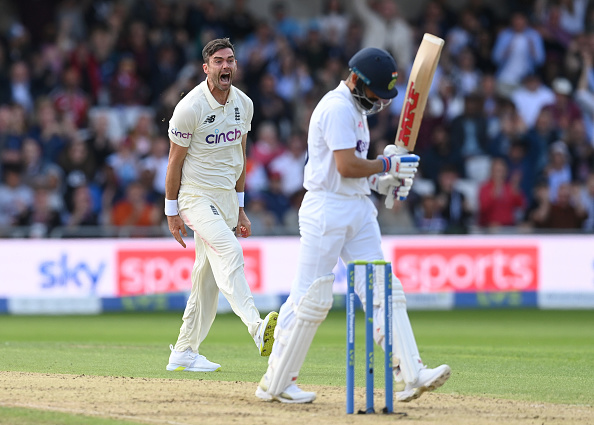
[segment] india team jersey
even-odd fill
[[[362,158],[367,158],[370,137],[366,117],[358,109],[346,83],[341,82],[339,86],[325,95],[313,111],[310,122],[308,136],[308,159],[304,173],[304,187],[310,191],[324,191],[347,195],[366,195],[370,194],[369,184],[366,178],[346,178],[341,176],[337,169],[332,151],[352,148],[356,148],[355,154]]]
[[[169,137],[172,142],[184,147],[189,147],[182,169],[181,187],[209,189],[234,189],[243,169],[244,162],[241,142],[242,138],[251,128],[251,122],[253,115],[253,102],[242,91],[232,86],[226,104],[222,105],[217,102],[209,90],[205,80],[188,93],[176,106],[169,124]]]

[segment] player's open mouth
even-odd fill
[[[221,82],[224,83],[229,83],[230,81],[230,73],[225,73],[227,74],[221,74],[220,79]]]

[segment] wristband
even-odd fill
[[[178,203],[177,199],[173,200],[165,199],[165,208],[164,208],[166,217],[167,216],[173,216],[178,215]]]
[[[243,208],[244,206],[245,193],[243,192],[237,192],[237,196],[240,208]]]
[[[383,168],[382,172],[387,172],[391,167],[391,161],[389,157],[384,156],[380,156],[380,158],[383,162]]]

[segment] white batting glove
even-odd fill
[[[371,189],[378,193],[382,195],[387,195],[393,189],[401,184],[401,180],[389,174],[378,175],[380,174],[375,174],[367,178],[369,182]]]
[[[382,159],[384,162],[384,171],[400,179],[413,178],[418,169],[420,157],[414,154],[409,153],[405,148],[390,144],[384,150],[384,155],[378,156],[378,159]]]
[[[385,203],[386,208],[392,209],[396,199],[402,201],[406,199],[411,189],[413,182],[413,178],[407,178],[400,181],[401,184],[398,186],[393,186],[389,188],[389,192],[386,196]]]

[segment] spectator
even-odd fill
[[[254,116],[252,124],[252,128],[258,129],[263,121],[272,121],[278,128],[290,126],[290,120],[292,113],[290,106],[277,92],[276,85],[276,80],[272,74],[267,73],[262,76],[260,83],[260,90],[256,92],[253,96],[249,96],[253,99],[254,105]]]
[[[503,93],[508,93],[519,86],[520,82],[527,76],[534,73],[537,69],[544,61],[545,57],[544,44],[542,38],[538,32],[530,26],[527,18],[522,12],[516,12],[512,14],[510,25],[498,34],[493,49],[492,58],[497,67],[497,78],[499,86]]]
[[[487,135],[487,120],[483,112],[483,100],[479,95],[471,94],[465,97],[464,102],[464,110],[462,114],[453,119],[451,126],[451,132],[450,139],[454,144],[453,149],[460,152],[465,159],[475,156],[485,155],[487,153],[489,142]]]
[[[57,193],[61,188],[60,186],[62,171],[59,166],[54,163],[44,160],[40,145],[35,139],[29,137],[24,139],[22,149],[23,173],[22,175],[23,183],[30,187],[33,187],[42,185],[46,187],[51,186]],[[60,206],[61,204],[58,199],[54,199],[54,205]]]
[[[322,15],[321,15],[318,20],[319,29],[323,38],[323,40],[331,46],[337,46],[341,45],[346,36],[350,21],[350,17],[344,10],[344,0],[324,0]]]
[[[281,0],[276,0],[271,5],[271,13],[273,17],[275,33],[284,37],[290,42],[293,47],[298,45],[302,36],[302,30],[298,21],[289,14],[288,9],[288,2]]]
[[[269,163],[269,168],[272,173],[277,173],[281,179],[282,193],[289,198],[299,191],[303,189],[303,176],[306,159],[307,146],[306,135],[300,132],[293,132],[287,143],[287,149]]]
[[[446,227],[446,222],[442,216],[440,210],[437,200],[434,195],[427,194],[421,198],[420,203],[414,208],[414,220],[416,227],[420,232],[430,234],[438,234],[443,232]]]
[[[38,141],[42,148],[43,159],[49,162],[57,163],[67,143],[67,137],[62,125],[58,119],[57,112],[53,103],[49,98],[40,98],[37,103],[36,110],[36,121],[30,130],[30,135]]]
[[[257,236],[265,236],[275,234],[276,224],[276,218],[272,212],[267,209],[265,199],[263,195],[259,193],[254,193],[247,196],[246,213],[250,217],[251,225],[252,235]]]
[[[112,138],[109,133],[109,116],[105,113],[98,113],[90,118],[90,126],[88,136],[88,145],[96,162],[98,170],[102,170],[104,168],[107,159],[114,151]]]
[[[39,186],[34,191],[34,199],[27,209],[20,214],[16,224],[20,226],[30,226],[30,237],[40,238],[47,237],[53,229],[61,224],[60,213],[55,207],[51,199],[51,194],[44,186]]]
[[[146,200],[146,194],[142,184],[135,182],[131,182],[126,189],[125,198],[115,204],[111,213],[111,223],[116,226],[153,226],[159,223],[162,215],[160,210]]]
[[[454,57],[458,57],[463,50],[472,48],[480,29],[480,23],[473,11],[465,7],[460,13],[458,20],[459,24],[448,31],[445,46],[448,53]]]
[[[476,62],[474,54],[470,48],[463,48],[457,56],[457,66],[453,72],[454,75],[453,80],[459,93],[464,96],[467,96],[478,92],[480,88],[481,78],[480,72],[476,66]]]
[[[375,47],[384,49],[390,52],[393,56],[400,69],[408,70],[412,66],[414,41],[413,38],[413,32],[406,20],[401,17],[398,5],[394,0],[380,0],[374,3],[374,8],[370,7],[367,0],[354,0],[355,13],[364,22],[364,35],[361,47]]]
[[[517,187],[512,186],[507,180],[508,176],[508,170],[505,161],[501,158],[496,158],[492,160],[490,179],[480,187],[479,194],[479,207],[478,224],[485,228],[490,228],[507,227],[515,225],[518,221],[518,212],[526,208],[526,202],[524,197]]]
[[[548,161],[549,147],[560,138],[560,132],[555,126],[549,109],[546,108],[541,110],[537,118],[535,125],[528,130],[522,138],[527,144],[530,156],[534,156],[533,161],[534,171],[535,175],[539,175],[544,169]]]
[[[225,25],[228,29],[230,39],[239,44],[245,40],[248,36],[254,32],[256,25],[256,21],[252,13],[247,7],[248,0],[233,0],[233,2],[225,14]]]
[[[72,199],[72,209],[70,213],[66,214],[64,224],[70,228],[74,228],[80,226],[97,226],[99,223],[98,216],[96,212],[96,207],[93,202],[93,195],[88,185],[83,185],[76,188],[74,191]]]
[[[554,101],[545,107],[550,110],[556,127],[563,133],[567,132],[574,122],[582,119],[582,113],[577,105],[571,97],[573,89],[570,81],[563,77],[556,77],[552,83],[552,87],[554,94]]]
[[[87,117],[89,106],[89,100],[88,96],[81,88],[81,79],[79,71],[73,66],[67,68],[62,72],[61,85],[49,94],[54,103],[57,112],[63,116],[69,116],[71,120],[75,123],[78,128],[86,127],[87,122]]]
[[[281,226],[284,224],[285,215],[291,207],[289,198],[283,193],[282,176],[278,173],[274,172],[270,172],[268,178],[268,188],[261,193],[265,203],[266,209],[272,213],[275,217],[276,225]]]
[[[108,157],[106,161],[107,167],[111,169],[114,175],[118,188],[125,189],[128,185],[137,180],[139,173],[139,159],[135,154],[131,142],[127,140],[120,142],[120,143],[115,152]]]
[[[298,50],[299,56],[307,67],[308,74],[315,75],[322,69],[327,61],[331,57],[338,57],[340,53],[337,45],[331,46],[322,38],[321,29],[318,23],[312,22],[308,28],[305,37]]]
[[[567,146],[563,141],[557,141],[550,146],[550,159],[545,169],[545,174],[547,178],[548,182],[550,198],[552,202],[556,201],[558,189],[563,183],[572,183],[572,177],[569,153]]]
[[[5,164],[2,165],[3,175],[3,181],[0,185],[0,228],[16,225],[32,206],[34,201],[34,195],[33,190],[22,182],[22,166],[19,164]]]
[[[464,234],[468,233],[468,228],[472,213],[466,199],[465,195],[456,188],[456,183],[459,177],[458,173],[455,167],[449,166],[444,166],[440,171],[438,181],[436,197],[437,206],[440,211],[440,215],[444,220],[444,227],[443,232],[450,234]]]
[[[530,213],[530,219],[534,227],[545,229],[580,229],[587,217],[588,212],[581,203],[579,196],[579,192],[576,192],[570,183],[562,183],[558,188],[558,193],[555,201],[550,200],[550,194],[547,199],[546,191],[542,192],[538,199],[539,202],[536,208]]]
[[[90,102],[93,103],[97,102],[101,85],[101,73],[98,62],[92,52],[87,40],[82,40],[77,43],[75,48],[72,52],[69,60],[71,68],[72,67],[79,73],[81,80],[80,88],[90,96]]]
[[[563,29],[574,36],[584,32],[585,22],[585,18],[588,6],[588,0],[560,0],[561,13],[560,22]]]
[[[0,88],[0,104],[15,103],[23,107],[28,113],[33,111],[36,96],[40,94],[30,76],[30,68],[24,60],[16,60],[10,67],[9,81],[7,85]]]
[[[250,152],[250,157],[266,168],[273,160],[285,151],[285,147],[281,144],[276,126],[270,122],[263,122],[257,129],[257,133],[256,140]]]
[[[95,160],[89,151],[87,144],[83,140],[77,139],[73,139],[69,144],[67,148],[63,153],[59,161],[59,164],[64,174],[64,180],[65,190],[64,195],[65,205],[68,211],[72,211],[73,206],[72,199],[74,190],[78,187],[89,184],[93,181],[97,170]]]
[[[594,170],[594,147],[588,139],[583,122],[580,120],[575,120],[570,126],[565,133],[564,140],[567,146],[569,152],[572,180],[579,182],[585,182],[590,171]]]
[[[139,76],[137,72],[136,65],[131,55],[125,55],[119,61],[115,75],[111,79],[109,88],[110,94],[110,100],[113,105],[124,106],[133,106],[144,105],[148,102],[149,94],[148,89]]]
[[[313,80],[310,75],[306,65],[301,61],[295,57],[294,53],[289,52],[282,55],[277,69],[273,71],[276,78],[276,93],[280,96],[287,102],[292,104],[300,101],[313,89]]]
[[[152,139],[152,146],[150,155],[143,159],[140,165],[142,170],[148,170],[151,176],[152,184],[152,189],[162,197],[165,197],[165,177],[168,163],[169,145],[168,139],[164,137],[159,136]]]
[[[430,142],[431,144],[427,150],[422,153],[422,160],[420,163],[420,170],[423,177],[429,179],[436,184],[438,180],[438,174],[441,167],[446,165],[455,168],[458,175],[464,175],[464,163],[460,154],[460,150],[453,147],[451,142],[449,133],[444,125],[439,125],[434,127]]]
[[[530,74],[524,77],[522,86],[513,92],[512,99],[517,109],[519,114],[528,128],[534,125],[541,109],[555,102],[555,96],[552,90],[543,84],[540,78],[537,74]]]

